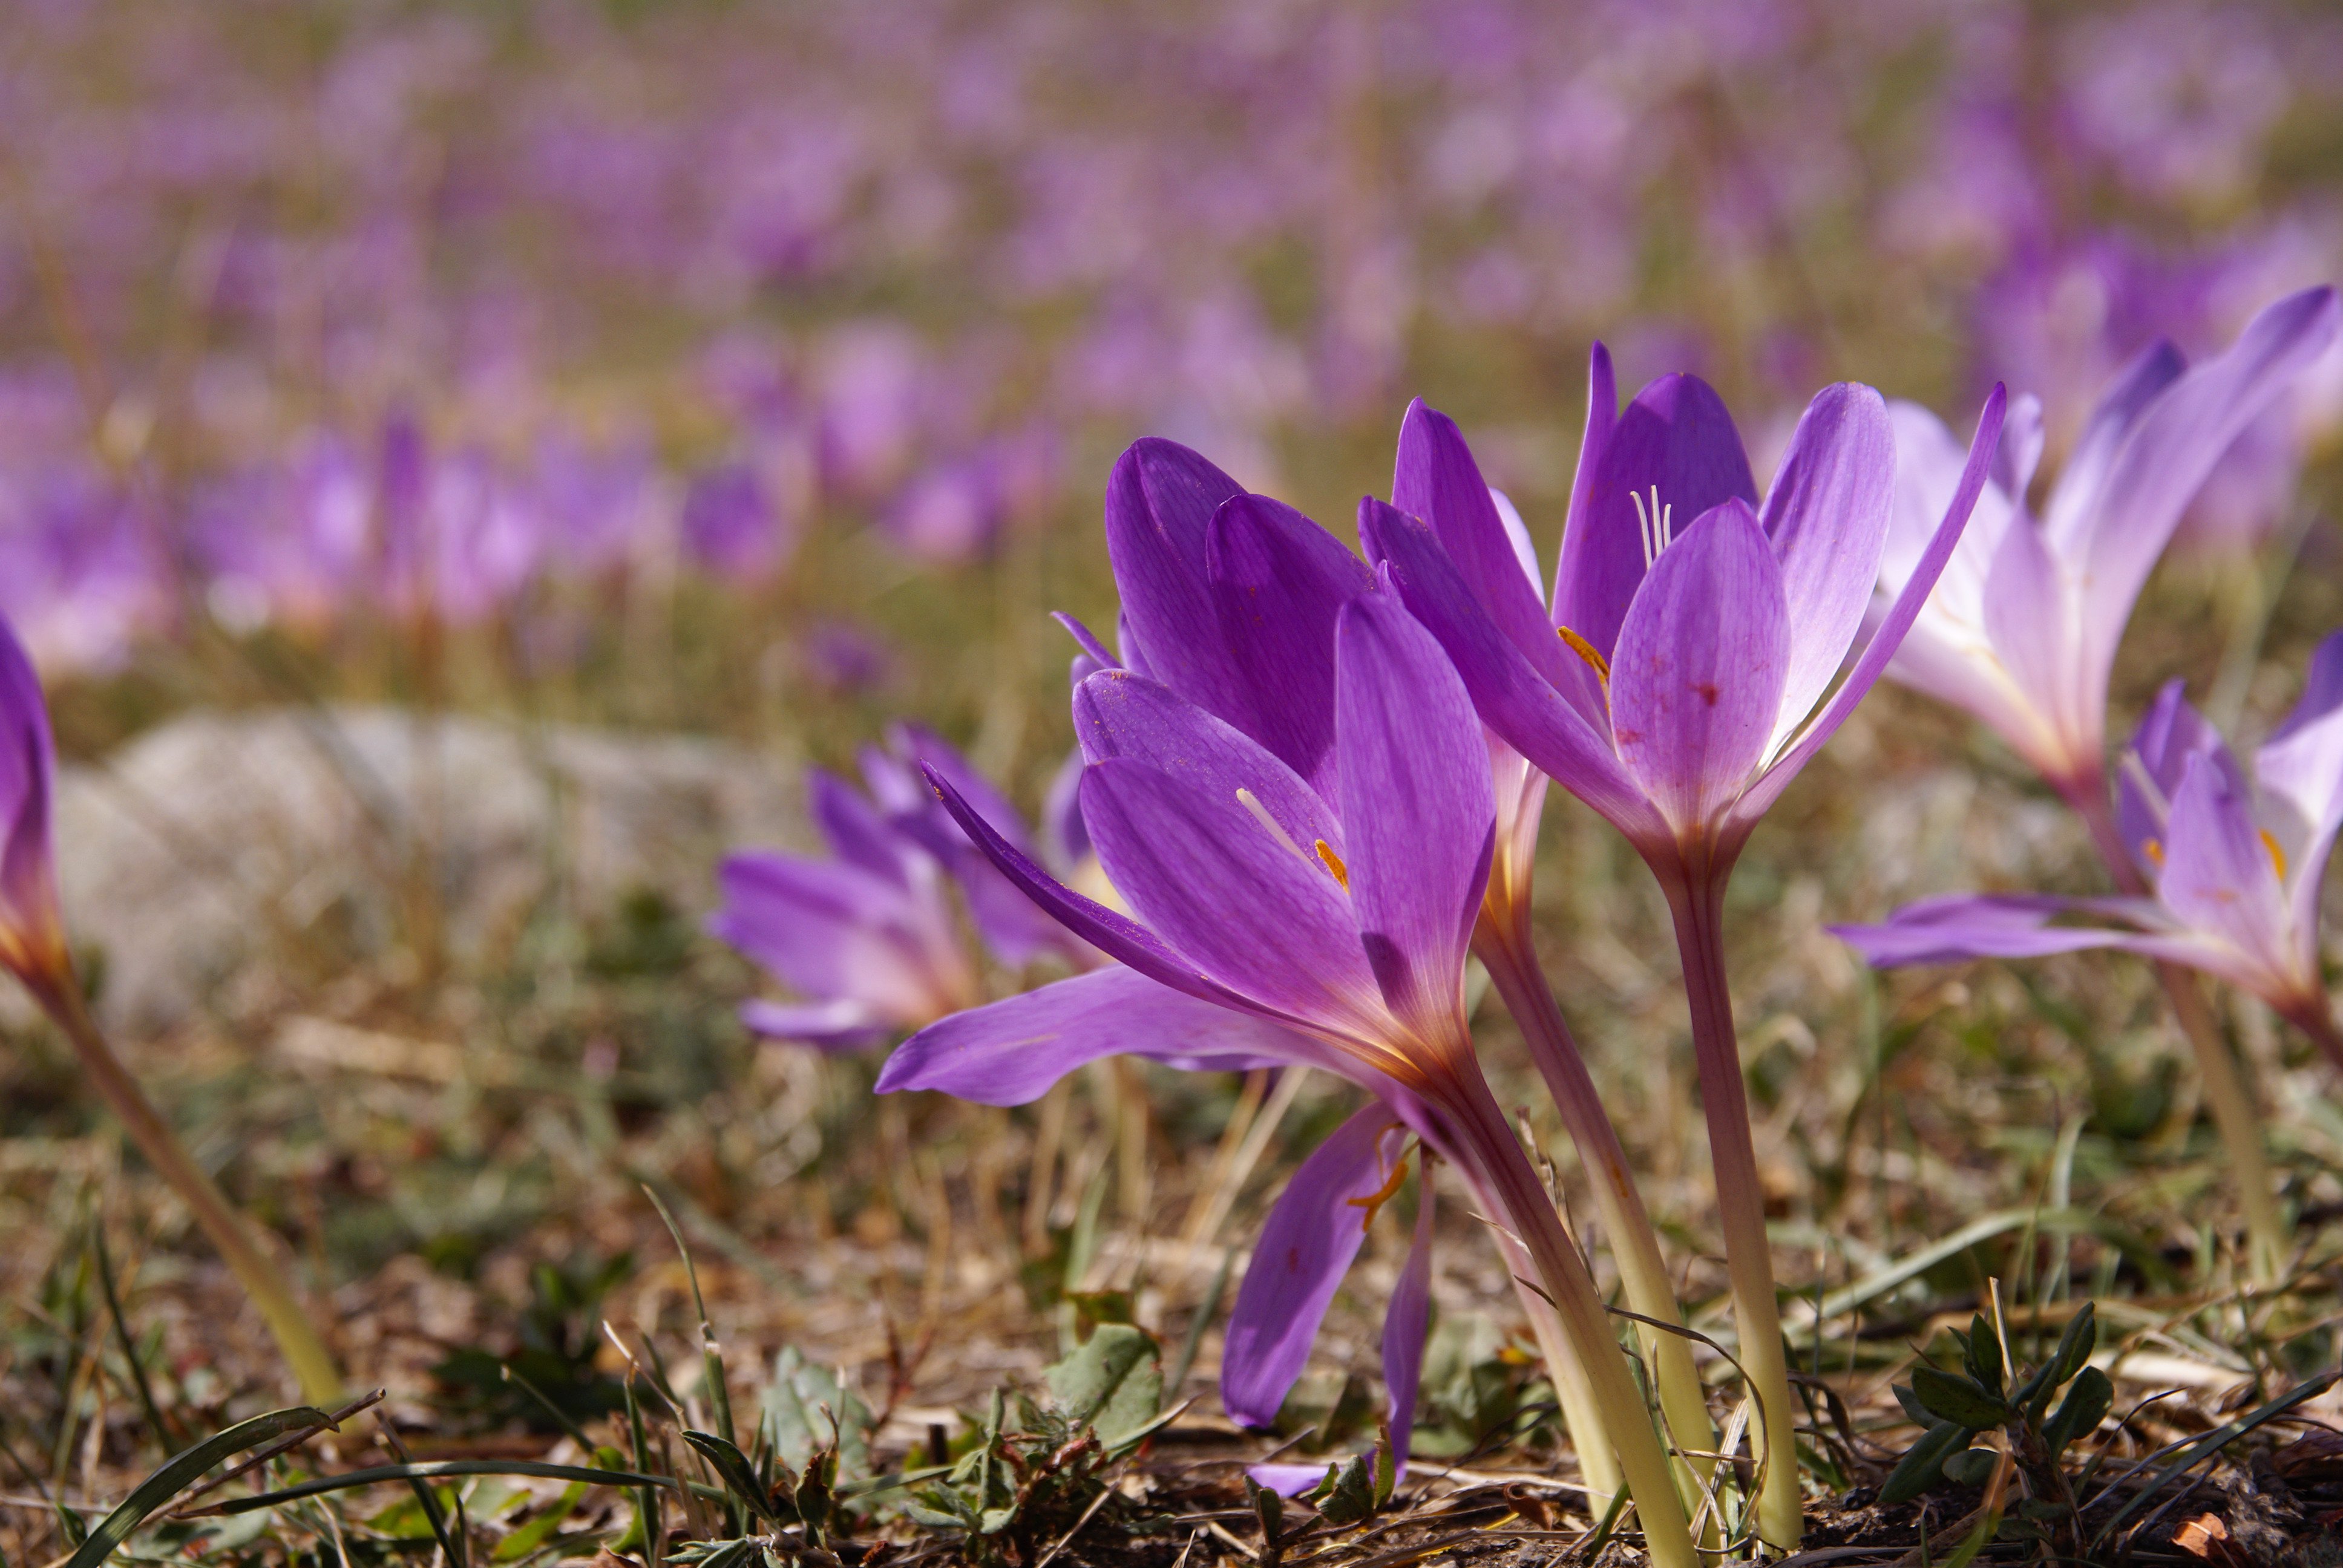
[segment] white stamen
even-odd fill
[[[1673,541],[1672,504],[1663,507],[1657,487],[1654,484],[1651,488],[1648,511],[1643,493],[1630,491],[1630,498],[1636,511],[1647,573],[1656,558]]]
[[[1313,859],[1302,849],[1257,798],[1247,789],[1241,787],[1235,792],[1237,800],[1283,848],[1307,862]]]
[[[2126,748],[2118,768],[2139,790],[2154,816],[2159,830],[2165,829],[2168,823],[2171,804],[2135,749]]]

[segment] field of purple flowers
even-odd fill
[[[1101,4],[1097,0],[15,0],[0,24],[0,1567],[625,1563],[630,1568],[1272,1568],[1535,1563],[2334,1563],[2343,1556],[2343,1048],[2320,923],[2343,763],[2343,14],[2311,0],[1744,0]]]

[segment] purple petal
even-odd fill
[[[1986,399],[1964,474],[1934,540],[1899,592],[1850,672],[1805,732],[1769,766],[1735,808],[1735,831],[1745,834],[1850,714],[1876,680],[1903,641],[1955,549],[1983,487],[1991,458],[1998,442],[2006,401],[2006,389],[1997,384]]]
[[[806,777],[810,811],[817,827],[837,858],[908,889],[912,881],[908,857],[931,858],[928,849],[908,837],[859,792],[825,769],[809,769]]]
[[[1210,588],[1225,645],[1245,676],[1247,720],[1242,728],[1330,800],[1333,799],[1333,633],[1336,616],[1346,602],[1374,588],[1373,573],[1356,556],[1305,515],[1270,498],[1247,495],[1232,498],[1216,513],[1207,539]]]
[[[1188,1070],[1248,1070],[1257,1066],[1317,1062],[1325,1053],[1314,1041],[1267,1021],[1164,987],[1126,967],[1114,965],[945,1018],[913,1035],[891,1054],[876,1081],[878,1092],[931,1089],[981,1104],[1004,1106],[1029,1103],[1070,1072],[1092,1060],[1117,1054],[1135,1055]]]
[[[1125,617],[1136,636],[1151,676],[1241,729],[1248,723],[1243,672],[1228,652],[1207,587],[1207,536],[1212,518],[1222,502],[1242,492],[1239,486],[1200,456],[1170,441],[1150,438],[1135,443],[1118,461],[1110,478],[1105,511],[1108,548]],[[1136,662],[1126,644],[1125,663]]]
[[[1417,399],[1409,406],[1400,437],[1392,498],[1393,508],[1429,524],[1472,593],[1496,625],[1551,683],[1565,678],[1564,662],[1579,664],[1557,640],[1532,575],[1525,580],[1516,549],[1486,484],[1460,431],[1451,419]]]
[[[2062,566],[2049,549],[2037,526],[2020,515],[2005,527],[1991,558],[1982,595],[1983,625],[1991,647],[2007,677],[2027,699],[2031,723],[2049,725],[2050,734],[2043,738],[2045,749],[2067,746],[2088,733],[2089,719],[2078,709],[2071,604]]]
[[[2114,459],[2144,411],[2188,368],[2186,358],[2169,338],[2158,338],[2137,353],[2115,377],[2102,394],[2049,494],[2042,520],[2052,548],[2063,556],[2078,558],[2087,540],[2087,529]]]
[[[1257,1012],[1262,1010],[1202,975],[1194,964],[1138,922],[1062,885],[1002,838],[969,806],[940,774],[929,769],[926,776],[949,811],[997,867],[1032,900],[1080,939],[1151,979],[1200,999]]]
[[[1704,514],[1657,557],[1620,630],[1611,684],[1614,726],[1620,754],[1660,810],[1681,833],[1706,824],[1740,795],[1766,750],[1781,709],[1791,636],[1780,570],[1765,535],[1747,505],[1735,500]]]
[[[890,740],[897,755],[911,766],[930,769],[943,776],[966,802],[980,812],[1007,840],[1031,851],[1025,823],[1016,806],[960,751],[936,733],[916,724],[900,723],[890,727]],[[920,807],[931,811],[935,802],[921,790],[918,794]],[[915,783],[906,769],[906,782]]]
[[[1346,606],[1340,623],[1338,689],[1342,816],[1346,828],[1350,892],[1369,957],[1389,1007],[1430,1040],[1458,1030],[1464,965],[1493,853],[1494,808],[1484,733],[1464,687],[1436,640],[1390,595],[1377,595]]]
[[[1418,1211],[1411,1249],[1396,1282],[1387,1312],[1382,1341],[1382,1360],[1389,1402],[1389,1427],[1397,1473],[1403,1475],[1412,1443],[1412,1432],[1430,1316],[1434,1202],[1431,1160],[1424,1160],[1418,1187]]]
[[[1831,933],[1852,945],[1873,968],[1949,964],[1986,958],[2023,959],[2120,944],[2131,933],[2097,927],[2052,926],[2051,920],[2074,912],[2133,918],[2145,923],[2169,924],[2153,901],[2146,900],[2073,900],[2037,895],[1960,895],[1927,899],[1899,910],[1882,924],[1831,926]]]
[[[1304,1366],[1321,1323],[1365,1235],[1363,1210],[1350,1201],[1370,1197],[1384,1184],[1381,1144],[1396,1121],[1390,1111],[1377,1102],[1353,1115],[1298,1168],[1263,1224],[1229,1321],[1222,1356],[1222,1397],[1230,1418],[1252,1428],[1271,1425]]]
[[[1584,517],[1574,516],[1563,541],[1554,620],[1570,628],[1609,658],[1631,601],[1645,573],[1645,555],[1634,496],[1648,508],[1655,487],[1660,505],[1670,509],[1680,527],[1728,499],[1740,498],[1754,508],[1759,498],[1737,431],[1723,402],[1707,384],[1690,375],[1664,376],[1644,387],[1622,414],[1607,439]]]
[[[757,1034],[789,1042],[806,1045],[828,1053],[856,1050],[880,1041],[890,1031],[891,1020],[878,1016],[866,1003],[848,1000],[809,1004],[785,1004],[753,999],[740,1007],[739,1016],[744,1025]]]
[[[2116,648],[2139,591],[2195,494],[2239,432],[2273,401],[2288,381],[2324,352],[2336,335],[2338,307],[2333,288],[2318,288],[2290,296],[2258,314],[2227,352],[2177,378],[2141,413],[2111,463],[2077,542],[2086,586],[2079,650],[2087,690],[2103,694]]]
[[[1836,674],[1861,625],[1876,582],[1895,494],[1896,448],[1884,402],[1875,389],[1855,384],[1838,384],[1819,392],[1801,417],[1766,500],[1761,521],[1779,564],[1792,636],[1778,724],[1793,728],[1807,716]]]
[[[2289,716],[2256,755],[2257,777],[2278,819],[2271,826],[2288,858],[2296,936],[2305,973],[2317,973],[2317,924],[2325,865],[2343,820],[2343,631],[2325,638],[2312,655],[2302,695]]]
[[[1185,788],[1223,802],[1238,801],[1240,789],[1253,797],[1292,842],[1306,850],[1322,839],[1340,855],[1344,852],[1344,834],[1329,806],[1289,767],[1255,740],[1156,682],[1118,669],[1092,676],[1074,693],[1073,716],[1079,743],[1092,764],[1115,757],[1145,763],[1177,777]],[[1332,729],[1330,678],[1328,729]]]
[[[1570,565],[1569,540],[1572,535],[1584,531],[1591,512],[1604,454],[1619,417],[1614,369],[1607,348],[1599,339],[1591,346],[1588,381],[1587,408],[1566,516],[1561,549],[1557,553],[1556,578],[1550,600],[1556,624],[1565,598],[1562,585]]]
[[[1361,504],[1362,533],[1399,588],[1409,608],[1442,643],[1486,725],[1558,783],[1577,795],[1632,839],[1643,843],[1665,839],[1668,830],[1640,786],[1621,764],[1608,739],[1607,719],[1602,730],[1544,680],[1481,609],[1427,526],[1369,498]]]
[[[2118,826],[2139,869],[2152,882],[2156,866],[2147,846],[2154,841],[2160,854],[2172,798],[2177,793],[2191,756],[2215,757],[2243,789],[2243,781],[2219,732],[2185,700],[2185,680],[2176,677],[2161,689],[2140,722],[2116,781]]]
[[[1082,809],[1104,870],[1118,892],[1168,944],[1208,977],[1272,1009],[1346,1032],[1378,1034],[1379,1000],[1348,898],[1312,849],[1274,833],[1232,798],[1141,762],[1117,758],[1091,765],[1081,787]]]
[[[1079,619],[1063,612],[1052,612],[1052,618],[1071,636],[1081,649],[1101,668],[1121,668],[1121,661]]]
[[[54,745],[44,694],[37,676],[12,626],[0,617],[0,724],[5,724],[5,739],[0,739],[0,821],[5,824],[5,847],[0,849],[0,926],[7,932],[0,950],[35,990],[69,980],[55,877],[51,819],[54,797]]]
[[[948,1009],[967,980],[965,966],[937,909],[919,896],[858,866],[760,850],[731,856],[719,869],[724,905],[709,920],[709,930],[809,999],[859,1000],[896,1021],[916,1021]]]
[[[2286,900],[2273,856],[2262,839],[2247,796],[2214,760],[2198,754],[2187,759],[2179,789],[2173,796],[2157,893],[2162,902],[2184,923],[2217,937],[2242,954],[2261,960],[2276,971],[2288,968],[2291,950]]]
[[[1079,800],[1080,779],[1086,760],[1079,748],[1070,751],[1052,779],[1046,795],[1042,813],[1042,823],[1046,846],[1060,869],[1069,875],[1091,851],[1090,839],[1081,820]]]

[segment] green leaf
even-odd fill
[[[2066,1446],[2096,1430],[2111,1407],[2114,1390],[2109,1376],[2096,1367],[2086,1367],[2075,1380],[2064,1401],[2044,1428],[2044,1439],[2054,1461]]]
[[[852,1479],[870,1474],[869,1434],[872,1418],[866,1405],[828,1369],[808,1363],[794,1346],[784,1347],[776,1357],[772,1380],[762,1395],[761,1414],[770,1424],[774,1452],[795,1471],[803,1471],[817,1452],[833,1446],[831,1415],[837,1420],[835,1440],[841,1473]],[[825,1405],[831,1416],[821,1413]]]
[[[2002,1423],[2008,1412],[2000,1400],[1974,1382],[1924,1364],[1914,1368],[1912,1387],[1916,1400],[1936,1419],[1980,1431]]]
[[[682,1432],[683,1439],[710,1464],[729,1492],[759,1518],[778,1524],[794,1521],[775,1509],[772,1494],[759,1481],[751,1463],[733,1442],[717,1434],[688,1429]]]
[[[65,1568],[97,1568],[150,1516],[201,1475],[227,1458],[288,1432],[305,1428],[323,1430],[332,1425],[331,1418],[320,1410],[304,1406],[272,1412],[226,1429],[176,1454],[138,1485],[126,1499],[102,1522],[69,1559]]]
[[[501,1563],[515,1562],[528,1555],[544,1544],[584,1497],[587,1488],[584,1483],[573,1483],[555,1501],[498,1543],[491,1554],[493,1560]]]
[[[1074,1353],[1046,1370],[1045,1377],[1052,1398],[1070,1422],[1091,1424],[1103,1443],[1111,1449],[1148,1425],[1156,1417],[1162,1393],[1162,1375],[1157,1342],[1143,1331],[1129,1324],[1102,1324]]]
[[[1970,1432],[1956,1424],[1947,1422],[1930,1428],[1905,1455],[1882,1486],[1879,1501],[1883,1505],[1895,1506],[1916,1497],[1940,1478],[1944,1458],[1966,1445]]]
[[[1973,1322],[1965,1346],[1965,1364],[1974,1381],[1987,1392],[1997,1399],[2003,1393],[2005,1367],[1997,1337],[1982,1312],[1973,1315]]]
[[[1960,1485],[1981,1486],[1989,1478],[1999,1455],[1995,1451],[1981,1448],[1963,1448],[1942,1462],[1942,1473],[1947,1480]]]
[[[669,1478],[623,1470],[594,1470],[536,1462],[496,1460],[456,1460],[377,1466],[315,1478],[278,1491],[225,1502],[204,1511],[223,1515],[239,1514],[318,1494],[390,1482],[410,1482],[463,1475],[516,1475],[560,1480],[600,1485],[675,1489],[677,1483]]]

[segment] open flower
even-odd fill
[[[1105,875],[1133,914],[1124,916],[1060,884],[1001,839],[934,769],[928,776],[962,826],[1040,905],[1128,969],[1083,976],[930,1027],[890,1058],[880,1088],[934,1087],[987,1099],[1012,1071],[1050,1079],[1099,1055],[1192,1040],[1195,1001],[1275,1028],[1256,1037],[1268,1053],[1331,1070],[1369,1090],[1384,1118],[1404,1123],[1493,1200],[1568,1333],[1660,1561],[1694,1562],[1685,1517],[1586,1270],[1479,1072],[1463,1008],[1464,966],[1492,854],[1494,809],[1479,724],[1462,685],[1436,644],[1387,593],[1367,592],[1337,604],[1332,619],[1332,693],[1323,719],[1281,733],[1310,772],[1159,682],[1127,668],[1101,670],[1081,684],[1076,728],[1087,761],[1081,787],[1081,813]],[[1145,600],[1126,606],[1151,668],[1212,673],[1216,651],[1149,631]],[[1260,686],[1232,680],[1220,693],[1232,705],[1259,698]],[[1266,1298],[1289,1318],[1307,1304],[1279,1290]],[[1266,617],[1249,629],[1267,639],[1292,628]]]
[[[781,980],[800,1000],[786,1003],[758,999],[743,1006],[743,1020],[760,1033],[832,1050],[860,1048],[982,1001],[980,960],[963,938],[952,891],[956,887],[977,932],[1000,962],[1019,969],[1047,951],[1074,963],[1097,960],[1042,915],[974,847],[912,769],[923,760],[950,778],[997,829],[1031,852],[1031,845],[1015,809],[955,749],[930,732],[900,726],[891,753],[872,748],[862,758],[869,798],[827,770],[809,772],[811,815],[832,852],[825,858],[762,850],[733,854],[719,869],[725,904],[709,922],[711,930]]]
[[[2192,368],[2170,342],[2159,340],[2136,357],[2101,398],[2036,517],[2026,500],[2043,447],[2041,411],[2033,398],[2019,398],[1999,442],[1992,478],[1976,502],[1974,520],[1888,668],[1889,677],[1964,709],[1993,729],[2097,822],[2103,815],[2106,711],[2110,668],[2134,604],[2196,493],[2238,436],[2333,339],[2338,317],[2335,290],[2322,286],[2284,297],[2258,314],[2226,353]],[[1962,479],[1961,447],[1938,418],[1916,404],[1893,405],[1896,459],[1896,502],[1874,614],[1885,617],[1924,562],[1935,524]]]
[[[2341,1065],[2343,1051],[2321,973],[2318,923],[2319,889],[2343,813],[2343,631],[2319,644],[2295,710],[2255,755],[2255,781],[2248,783],[2224,739],[2186,700],[2178,679],[2164,687],[2124,755],[2117,784],[2119,827],[2147,892],[2138,896],[2066,898],[2040,895],[1956,895],[1916,902],[1880,925],[1833,928],[1875,966],[1950,962],[1982,957],[2025,958],[2096,948],[2116,948],[2197,969],[2244,987],[2310,1035]]]
[[[1762,504],[1731,417],[1706,384],[1682,374],[1654,381],[1618,415],[1608,353],[1595,347],[1585,447],[1550,612],[1478,529],[1478,544],[1452,545],[1455,531],[1370,498],[1361,504],[1361,537],[1450,655],[1490,729],[1621,829],[1653,869],[1670,901],[1684,965],[1745,1362],[1765,1410],[1761,1452],[1795,1453],[1791,1402],[1722,949],[1722,899],[1731,869],[1758,819],[1876,681],[1951,554],[1982,485],[2001,422],[2003,394],[1996,387],[1945,517],[1845,679],[1830,689],[1863,629],[1889,525],[1895,450],[1884,401],[1868,387],[1832,386],[1812,400]],[[1759,1529],[1774,1546],[1794,1546],[1802,1529],[1795,1462],[1769,1465]],[[1461,439],[1443,419],[1424,428],[1460,477],[1471,466]]]

